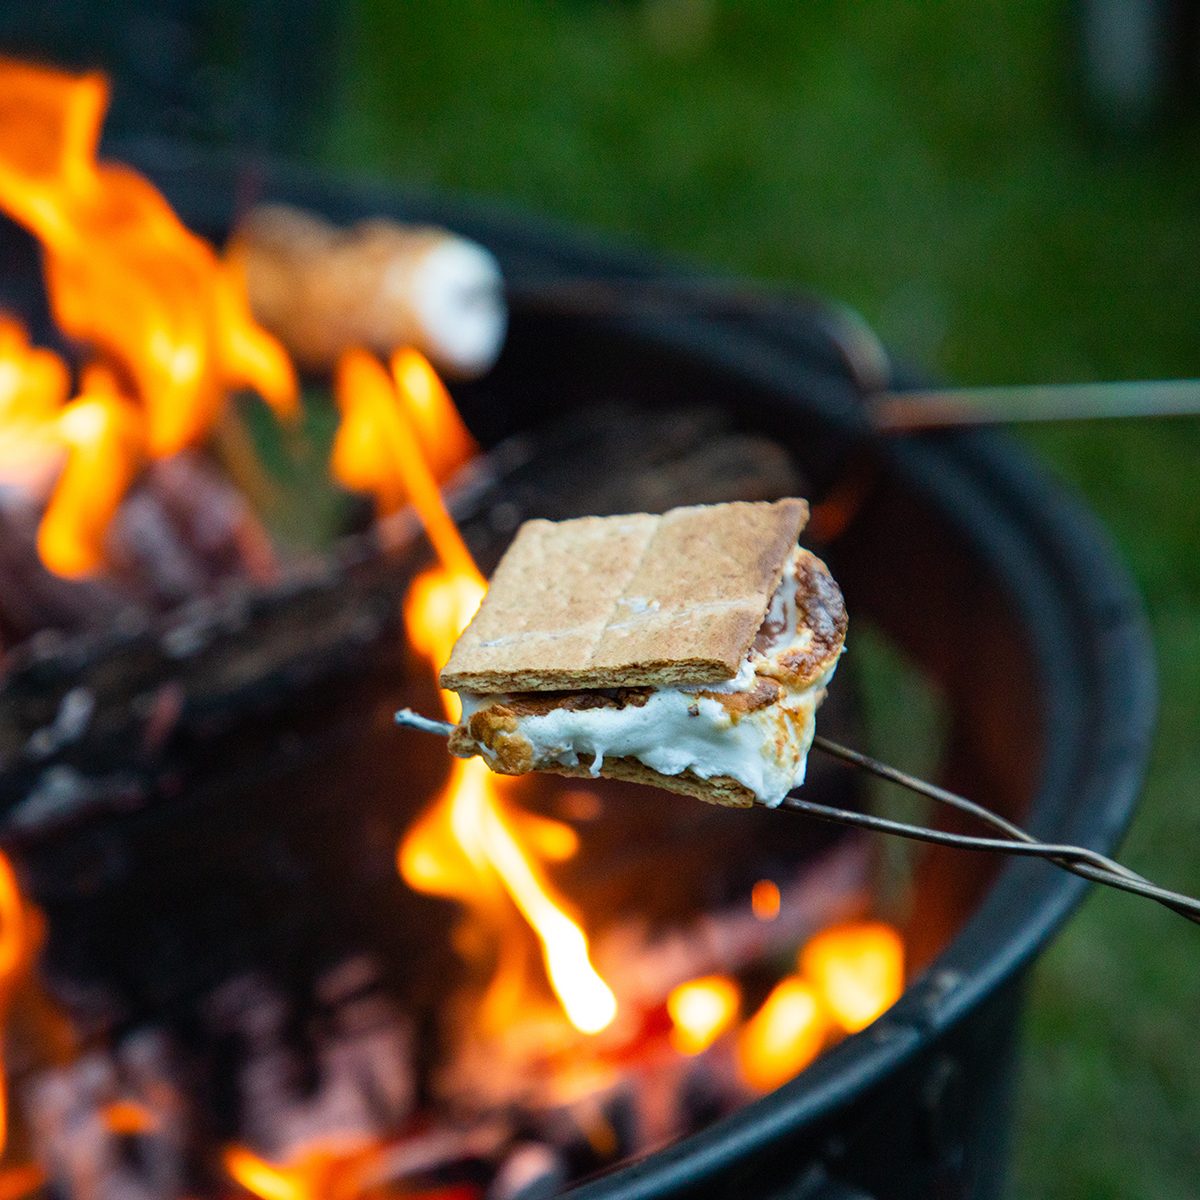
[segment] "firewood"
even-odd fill
[[[124,616],[159,614],[234,580],[249,580],[265,585],[278,576],[275,557],[263,527],[242,496],[215,466],[190,451],[152,464],[124,500],[108,535],[108,568],[95,578],[65,579],[47,570],[38,557],[35,538],[45,501],[7,487],[0,495],[0,645],[14,647],[44,629],[72,635],[108,630]]]
[[[46,570],[38,557],[35,540],[42,506],[27,495],[6,489],[0,499],[0,644],[11,649],[45,628],[75,633],[110,627],[130,604],[130,598],[110,579],[80,581],[63,579]]]
[[[218,468],[195,452],[184,452],[152,463],[139,483],[125,499],[108,539],[114,577],[150,610],[164,610],[215,590],[218,585],[231,579],[267,584],[278,576],[278,567],[267,534],[242,495]]]

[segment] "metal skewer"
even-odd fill
[[[905,432],[914,430],[1009,423],[1046,422],[1067,420],[1162,417],[1200,414],[1200,379],[1108,382],[888,392],[879,393],[868,401],[872,423],[884,432]]]
[[[823,333],[839,351],[865,399],[872,425],[881,432],[896,434],[932,429],[1018,423],[1200,415],[1200,379],[1119,381],[941,389],[895,390],[890,386],[893,374],[887,348],[861,315],[849,307],[793,287],[686,276],[583,277],[560,279],[519,278],[506,281],[508,300],[522,307],[569,317],[619,317],[634,313],[683,313],[716,318],[749,317],[787,323],[801,315]]]
[[[786,796],[779,807],[820,819],[923,842],[977,851],[1043,858],[1090,881],[1152,899],[1193,922],[1200,924],[1200,900],[1160,887],[1100,852],[1076,845],[1040,842],[1019,826],[974,801],[909,774],[862,753],[817,735],[812,747],[895,784],[966,813],[1008,835],[999,839],[958,834],[821,804],[792,793]],[[445,737],[456,727],[450,722],[432,719],[405,708],[395,713],[396,724]]]

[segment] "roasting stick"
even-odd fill
[[[942,389],[892,389],[893,370],[887,348],[861,315],[851,308],[796,289],[683,276],[655,278],[508,279],[505,286],[512,304],[565,316],[618,317],[634,312],[686,312],[708,317],[747,317],[793,319],[800,314],[816,324],[838,349],[864,397],[871,425],[881,433],[898,434],[945,428],[1123,418],[1143,418],[1200,415],[1200,379],[1117,381]]]
[[[1055,846],[1038,842],[1027,831],[979,804],[817,734],[813,742],[814,747],[885,780],[959,810],[1008,834],[1009,839],[988,839],[970,838],[869,816],[870,825],[859,819],[867,815],[845,810],[830,809],[824,814],[813,811],[811,815],[833,820],[833,812],[853,819],[845,822],[936,843],[1046,857],[1083,878],[1154,899],[1189,919],[1200,924],[1200,901],[1162,888],[1114,860],[1096,851],[1076,846],[1060,847],[1067,852],[1057,858],[1050,852]],[[783,803],[797,811],[828,807],[788,796]]]
[[[1200,379],[1155,380],[883,392],[868,399],[871,421],[878,430],[898,433],[926,429],[1017,423],[1200,415]]]
[[[1023,829],[974,801],[918,778],[864,754],[818,735],[814,739],[812,747],[887,781],[962,811],[1009,835],[1003,838],[989,838],[958,834],[808,801],[793,793],[785,797],[780,807],[824,820],[929,843],[979,851],[1043,858],[1092,882],[1152,899],[1191,921],[1200,924],[1200,900],[1160,887],[1098,851],[1076,845],[1040,842]],[[395,713],[396,724],[447,738],[456,726],[449,722],[431,719],[404,707]]]

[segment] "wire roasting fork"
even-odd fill
[[[1023,828],[978,803],[817,734],[812,747],[886,781],[960,811],[999,831],[1004,837],[983,837],[955,833],[831,806],[805,799],[793,790],[778,807],[822,820],[923,842],[969,850],[1045,859],[1086,880],[1154,900],[1194,923],[1200,924],[1200,900],[1159,886],[1100,852],[1077,845],[1041,842]],[[447,738],[456,726],[449,722],[432,719],[405,708],[395,713],[396,724]]]

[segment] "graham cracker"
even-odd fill
[[[720,776],[705,780],[687,771],[677,775],[664,775],[633,758],[605,759],[598,776],[632,782],[694,797],[706,802],[727,807],[746,808],[752,807],[757,802],[753,791],[730,777]],[[592,777],[589,767],[585,765],[573,767],[553,764],[536,767],[539,772],[556,774],[572,777]]]
[[[744,502],[673,509],[660,516],[647,514],[524,523],[498,566],[480,610],[459,639],[440,677],[443,688],[487,693],[585,689],[715,682],[735,675],[756,634],[808,514],[806,501],[790,498],[771,503]]]

